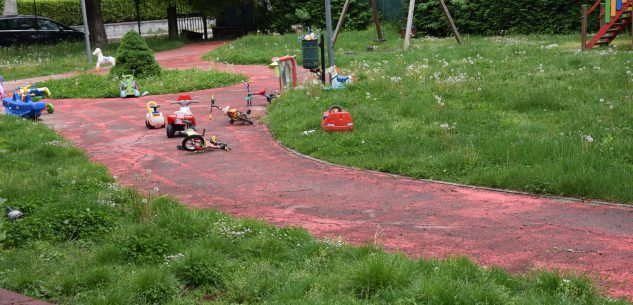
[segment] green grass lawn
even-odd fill
[[[444,260],[412,260],[396,254],[387,254],[375,246],[355,248],[335,240],[318,240],[297,228],[277,228],[252,220],[237,220],[212,210],[188,209],[150,185],[151,172],[138,173],[135,180],[153,190],[143,195],[121,187],[103,166],[90,162],[84,153],[40,123],[2,115],[0,122],[0,197],[7,200],[1,205],[10,205],[26,213],[23,219],[11,222],[0,216],[0,287],[41,298],[57,304],[199,304],[207,302],[217,304],[361,304],[628,304],[623,300],[602,298],[588,279],[539,271],[524,275],[511,275],[498,268],[480,268],[463,257]]]
[[[633,124],[633,65],[629,38],[619,38],[617,46],[579,53],[579,39],[575,36],[466,37],[465,45],[458,45],[454,39],[421,38],[413,40],[411,50],[403,52],[401,39],[392,31],[387,31],[387,42],[380,44],[373,43],[374,31],[342,33],[335,48],[335,59],[339,67],[356,75],[356,83],[341,91],[324,91],[319,85],[305,84],[298,90],[287,93],[272,104],[268,120],[271,131],[282,143],[305,154],[336,163],[421,178],[539,193],[633,203]],[[205,58],[236,63],[266,63],[274,56],[301,53],[296,35],[274,36],[247,36],[208,54]],[[329,134],[320,130],[321,113],[333,105],[339,105],[352,113],[356,127],[353,133]],[[379,45],[376,51],[367,51],[367,45]],[[315,133],[304,135],[303,131],[315,129]]]
[[[246,75],[212,70],[206,70],[191,69],[187,70],[163,70],[161,74],[144,79],[137,79],[142,94],[145,91],[152,95],[169,93],[184,92],[221,87],[231,85],[247,79]],[[84,74],[63,79],[45,81],[38,84],[38,87],[48,87],[54,98],[91,98],[120,97],[120,79],[114,78],[108,75]]]
[[[63,43],[52,45],[40,45],[20,46],[8,48],[0,47],[0,74],[7,80],[12,80],[70,72],[75,71],[84,71],[90,69],[94,69],[95,65],[96,57],[93,56],[93,64],[87,64],[86,57],[85,44],[81,42],[74,43],[64,42]],[[185,44],[185,40],[171,40],[163,38],[148,38],[146,41],[149,47],[156,52],[178,48]],[[119,43],[112,43],[103,48],[103,54],[107,56],[114,56],[118,47]]]

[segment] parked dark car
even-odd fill
[[[10,46],[16,44],[51,43],[55,43],[63,40],[80,41],[85,37],[83,32],[70,27],[45,17],[24,15],[12,15],[10,16],[0,16],[0,46]]]

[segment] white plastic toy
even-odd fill
[[[147,108],[148,112],[146,115],[146,127],[149,129],[161,128],[165,127],[165,118],[162,113],[158,111],[159,106],[156,102],[152,101],[151,101],[147,103]]]
[[[100,48],[96,48],[92,54],[97,56],[97,58],[96,69],[99,70],[101,65],[104,64],[110,64],[115,67],[115,58],[111,56],[104,56]]]
[[[1,99],[5,97],[6,97],[6,96],[3,86],[3,80],[4,80],[2,76],[0,76],[0,99]]]

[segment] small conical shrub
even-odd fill
[[[137,32],[129,31],[123,38],[119,47],[116,53],[116,64],[111,70],[110,74],[113,76],[118,76],[131,74],[138,78],[146,78],[160,74],[161,69],[155,59],[153,51],[149,48],[144,40]]]

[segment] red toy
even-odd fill
[[[341,107],[337,106],[332,106],[328,111],[324,112],[322,120],[321,125],[324,130],[328,132],[341,131],[352,131],[354,127],[354,124],[351,116],[349,112],[343,111]]]
[[[247,116],[251,113],[250,109],[245,112],[238,111],[238,110],[229,106],[220,107],[215,105],[215,100],[212,96],[211,100],[210,115],[210,120],[211,118],[212,108],[216,108],[220,110],[229,117],[229,122],[232,126],[235,122],[240,122],[247,123],[253,126],[253,120]]]
[[[192,100],[192,98],[188,95],[182,95],[177,98],[177,101],[170,103],[173,104],[180,104],[180,109],[167,117],[166,132],[168,138],[172,138],[176,135],[186,135],[186,131],[190,128],[195,129],[196,121],[194,116],[189,107],[189,104],[198,102]]]

